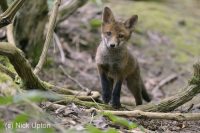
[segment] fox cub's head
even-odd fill
[[[124,22],[120,22],[116,21],[112,12],[109,7],[105,7],[103,13],[103,18],[102,16],[103,21],[102,26],[102,40],[106,46],[107,47],[111,49],[119,48],[123,46],[125,42],[129,39],[133,30],[133,28],[136,23],[138,19],[138,16],[136,15],[134,15]]]

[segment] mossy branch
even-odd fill
[[[94,99],[98,99],[100,95],[98,92],[94,91],[93,90],[89,96],[86,92],[82,92],[74,90],[73,90],[66,88],[59,87],[43,81],[39,79],[39,77],[33,73],[32,69],[29,62],[26,59],[23,54],[23,52],[16,47],[5,42],[1,42],[0,45],[0,55],[8,57],[11,63],[14,67],[17,73],[21,79],[22,84],[25,86],[25,89],[35,89],[46,90],[50,90],[61,94],[70,95],[76,95],[76,96],[78,99],[87,100],[85,101],[90,100],[91,102],[92,98]],[[4,69],[3,69],[5,73],[8,72]]]
[[[25,58],[23,52],[14,46],[10,44],[5,42],[1,42],[0,45],[0,55],[7,56],[9,59],[11,63],[14,67],[17,73],[20,77],[22,79],[23,83],[27,88],[28,89],[41,89],[45,90],[46,89],[44,85],[37,76],[33,74],[31,67],[29,63]]]
[[[11,23],[15,15],[20,8],[23,4],[25,1],[26,0],[15,0],[7,9],[4,13],[0,15],[0,28],[4,27],[5,26],[6,26]]]
[[[193,65],[194,70],[193,77],[189,82],[189,84],[192,84],[190,85],[195,84],[196,84],[200,85],[200,63],[197,63]]]

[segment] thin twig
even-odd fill
[[[79,86],[79,87],[87,92],[91,93],[91,92],[88,88],[84,86],[78,81],[74,78],[72,77],[68,74],[67,74],[62,66],[59,66],[65,75]],[[91,95],[90,97],[92,100],[97,106],[100,110],[104,110],[102,108],[95,100]],[[79,94],[78,92],[77,95],[74,96],[74,99],[71,100],[73,101]],[[89,94],[88,93],[88,95],[89,95]]]
[[[64,61],[66,60],[64,51],[58,36],[55,32],[53,34],[55,42],[57,45],[60,52],[61,60],[62,63],[66,62]]]
[[[88,88],[84,86],[78,81],[67,73],[62,66],[59,66],[65,75],[71,80],[75,83],[83,90],[87,92],[91,92]]]
[[[15,46],[16,45],[14,37],[13,30],[14,26],[13,28],[13,23],[10,24],[6,27],[7,31],[6,35],[7,33],[7,39],[10,44]]]
[[[38,73],[42,68],[46,60],[48,49],[50,45],[51,41],[53,37],[54,29],[56,25],[56,22],[58,11],[59,6],[61,2],[61,0],[56,0],[53,8],[52,15],[50,17],[49,24],[48,28],[45,42],[42,53],[40,57],[40,59],[37,65],[34,70],[34,74],[38,74]]]

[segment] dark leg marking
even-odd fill
[[[100,75],[102,88],[102,98],[104,102],[105,103],[109,103],[109,102],[111,98],[111,90],[110,86],[111,88],[110,82],[107,76],[106,77],[106,73],[105,75],[104,73]]]
[[[111,103],[114,109],[115,108],[120,108],[121,107],[120,100],[120,95],[121,91],[122,81],[117,81],[113,90],[112,95],[112,103]]]

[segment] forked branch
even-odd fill
[[[4,13],[0,15],[0,28],[4,27],[5,26],[6,26],[11,23],[15,15],[20,8],[23,4],[25,1],[26,0],[15,0],[8,8]]]

